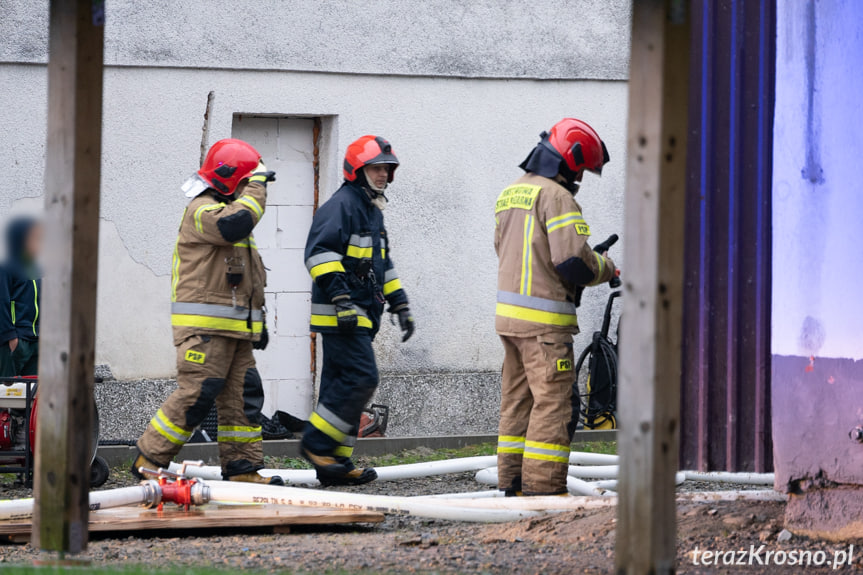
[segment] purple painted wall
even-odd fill
[[[856,0],[780,1],[778,8],[773,188],[773,283],[772,338],[773,370],[772,385],[776,488],[792,493],[786,518],[801,529],[823,533],[851,533],[863,537],[863,444],[850,440],[848,431],[863,423],[863,246],[863,143],[863,74],[859,71],[863,56],[863,3]]]
[[[747,2],[740,0],[694,1],[691,67],[687,203],[682,406],[681,467],[685,469],[747,471],[771,471],[772,447],[770,433],[770,247],[772,134],[775,43],[775,1]]]

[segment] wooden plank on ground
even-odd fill
[[[104,0],[51,0],[48,75],[48,111],[45,182],[45,265],[40,314],[40,392],[35,469],[35,543],[43,550],[76,553],[86,549],[90,466],[92,455],[90,432],[92,416],[99,222],[104,29]]]
[[[675,474],[678,465],[684,241],[689,40],[689,3],[682,0],[639,0],[633,3],[629,104],[625,231],[624,307],[621,334],[620,404],[618,442],[620,461],[618,521],[616,540],[616,574],[621,575],[673,574],[676,554]]]
[[[284,532],[284,526],[357,523],[376,523],[384,520],[384,514],[364,511],[270,505],[254,506],[227,506],[209,505],[191,508],[188,512],[174,505],[165,507],[163,511],[138,507],[122,507],[91,512],[89,518],[89,532],[103,532],[118,533],[160,530],[187,530],[221,528],[245,528],[278,527],[280,532]],[[30,535],[32,527],[31,521],[2,521],[0,525],[0,537],[18,541]]]

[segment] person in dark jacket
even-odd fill
[[[7,377],[26,375],[38,375],[39,301],[41,282],[37,261],[41,246],[42,231],[38,220],[28,217],[21,217],[11,221],[7,229],[7,260],[0,269],[0,376]]]
[[[315,214],[305,249],[305,263],[313,280],[311,320],[311,331],[323,334],[323,362],[318,406],[310,417],[303,436],[301,454],[315,467],[319,481],[324,485],[359,485],[378,478],[374,469],[357,469],[351,460],[363,408],[371,398],[378,384],[378,374],[372,345],[386,303],[389,312],[397,315],[406,342],[414,332],[414,322],[408,306],[408,299],[394,268],[382,213],[387,201],[384,192],[399,163],[389,143],[381,137],[367,135],[348,146],[344,163],[344,184]]]

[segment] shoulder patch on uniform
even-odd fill
[[[573,369],[572,361],[568,359],[557,359],[557,371],[562,372],[572,371]]]
[[[205,353],[192,350],[187,350],[185,354],[185,360],[193,363],[200,364],[204,364],[205,362],[206,355]]]
[[[591,235],[590,229],[588,224],[584,223],[575,223],[574,225],[578,235],[589,236]]]
[[[515,208],[527,210],[531,210],[542,187],[537,185],[517,184],[506,188],[502,191],[497,200],[495,209],[495,213]]]

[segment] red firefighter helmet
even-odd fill
[[[220,140],[212,145],[201,168],[197,172],[206,183],[220,193],[227,196],[232,195],[241,181],[251,176],[261,160],[260,154],[248,143],[238,139],[229,138]]]
[[[388,182],[393,182],[395,169],[399,166],[399,161],[393,152],[390,143],[382,137],[371,135],[365,135],[350,144],[346,151],[343,168],[345,180],[351,182],[356,181],[360,169],[367,165],[380,164],[388,164],[392,167],[389,172]]]
[[[567,166],[572,172],[577,173],[584,169],[601,175],[603,165],[609,161],[609,157],[606,147],[595,130],[585,122],[574,118],[565,118],[552,127],[546,141],[551,147],[561,155]]]
[[[565,186],[575,194],[583,170],[588,170],[601,175],[603,165],[609,161],[607,148],[594,129],[584,122],[573,118],[565,118],[553,126],[550,132],[542,132],[538,143],[520,166],[524,170],[549,178],[555,178],[558,174],[566,180]]]

